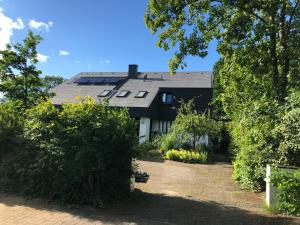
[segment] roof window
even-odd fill
[[[109,90],[104,90],[103,92],[98,95],[98,97],[104,97],[108,96],[111,91]]]
[[[129,92],[128,90],[123,90],[116,96],[119,97],[128,97],[126,96],[130,93]]]
[[[148,91],[140,91],[134,96],[137,98],[144,98],[146,96],[147,92]]]

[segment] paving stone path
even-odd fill
[[[211,225],[281,225],[283,224],[300,225],[300,218],[272,215],[262,209],[264,195],[241,190],[238,185],[231,180],[232,166],[228,164],[200,165],[196,165],[186,164],[168,161],[163,162],[139,161],[141,169],[150,173],[150,180],[145,184],[137,184],[136,189],[131,198],[123,202],[116,202],[101,209],[97,209],[90,207],[82,207],[78,208],[70,206],[60,206],[56,204],[50,204],[43,200],[35,199],[30,199],[8,194],[0,194],[0,225],[54,225],[63,224],[67,225],[88,224],[135,224],[144,225],[148,224]]]

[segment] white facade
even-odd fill
[[[150,120],[152,119],[146,117],[142,117],[140,118],[139,133],[139,142],[142,143],[146,142],[150,140],[150,135],[153,134],[163,134],[168,133],[172,125],[172,121]],[[208,146],[209,140],[209,139],[208,135],[205,135],[199,139],[196,144],[203,144],[207,146]]]
[[[151,122],[151,119],[146,117],[142,117],[140,118],[139,131],[139,142],[142,143],[148,141],[149,141],[151,133],[158,134],[166,133],[170,130],[172,123],[171,121],[167,121],[153,120]]]
[[[151,134],[152,133],[168,133],[169,129],[170,130],[172,123],[171,121],[154,120],[152,120]]]
[[[150,137],[150,130],[151,122],[150,118],[145,117],[141,117],[140,119],[139,132],[139,142],[141,143],[145,143],[143,142],[149,141]]]

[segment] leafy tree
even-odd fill
[[[64,78],[60,76],[45,76],[42,80],[44,91],[49,91],[53,88],[57,86],[63,82],[64,82]]]
[[[179,137],[192,143],[192,149],[194,150],[196,149],[196,145],[206,134],[211,138],[217,135],[219,131],[219,127],[218,123],[214,120],[209,117],[211,116],[204,113],[199,114],[194,108],[194,104],[192,99],[186,103],[182,102],[180,107],[178,111],[178,114],[172,126],[171,132],[176,133],[178,138]]]
[[[226,120],[228,119],[223,109],[221,95],[223,93],[224,89],[221,83],[221,79],[220,72],[224,64],[224,59],[222,58],[217,62],[216,62],[214,66],[212,75],[213,77],[213,98],[212,102],[213,108],[212,114],[215,119],[221,120]]]
[[[0,51],[0,90],[8,100],[19,100],[23,103],[25,108],[27,108],[36,103],[37,99],[48,96],[47,92],[42,89],[43,85],[42,81],[39,76],[42,72],[36,68],[37,58],[37,52],[36,48],[42,39],[39,35],[35,35],[30,31],[27,36],[24,40],[22,44],[18,43],[13,45],[7,45],[7,49]]]
[[[168,64],[172,72],[180,66],[186,66],[184,59],[187,55],[206,57],[209,43],[213,40],[218,40],[218,52],[224,57],[230,58],[234,53],[237,58],[236,62],[242,65],[247,65],[255,75],[271,78],[271,90],[281,101],[286,94],[288,86],[294,84],[299,78],[299,63],[300,51],[298,50],[300,46],[300,13],[299,0],[258,0],[254,1],[236,0],[187,0],[183,1],[175,0],[150,0],[145,15],[145,21],[148,28],[154,33],[159,32],[158,46],[166,50],[172,47],[178,47],[178,50]]]
[[[297,133],[291,125],[295,121],[296,111],[293,115],[285,116],[288,112],[299,107],[299,94],[294,90],[299,90],[300,70],[299,58],[300,32],[300,0],[259,0],[255,1],[235,0],[188,0],[184,1],[170,0],[150,0],[145,15],[145,21],[148,28],[154,33],[159,33],[158,46],[166,50],[172,47],[179,48],[168,64],[172,72],[180,66],[186,66],[184,60],[187,55],[206,57],[208,45],[212,41],[217,41],[218,45],[217,49],[221,56],[220,60],[214,68],[214,117],[229,120],[228,126],[232,143],[231,147],[235,155],[234,164],[234,178],[245,188],[260,189],[263,183],[266,163],[284,163],[288,165],[295,164],[297,148]],[[280,134],[279,130],[284,130],[286,134]],[[283,116],[287,124],[282,123]],[[272,130],[277,127],[277,132]]]

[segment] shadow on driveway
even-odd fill
[[[48,204],[41,200],[26,199],[12,195],[0,194],[0,209],[2,203],[8,208],[15,206],[34,208],[36,214],[42,211],[48,211],[60,221],[59,217],[61,213],[71,214],[74,219],[74,223],[83,220],[87,223],[95,224],[159,224],[202,225],[215,225],[219,224],[226,225],[280,225],[289,224],[293,225],[300,224],[300,220],[296,218],[280,216],[271,216],[252,213],[248,211],[239,208],[223,205],[216,202],[198,201],[188,199],[180,197],[168,196],[160,194],[152,194],[143,192],[136,190],[128,200],[121,202],[117,202],[107,205],[103,209],[98,209],[90,207],[85,207],[75,208],[58,206],[54,204]],[[16,207],[14,212],[17,216],[19,207]]]

